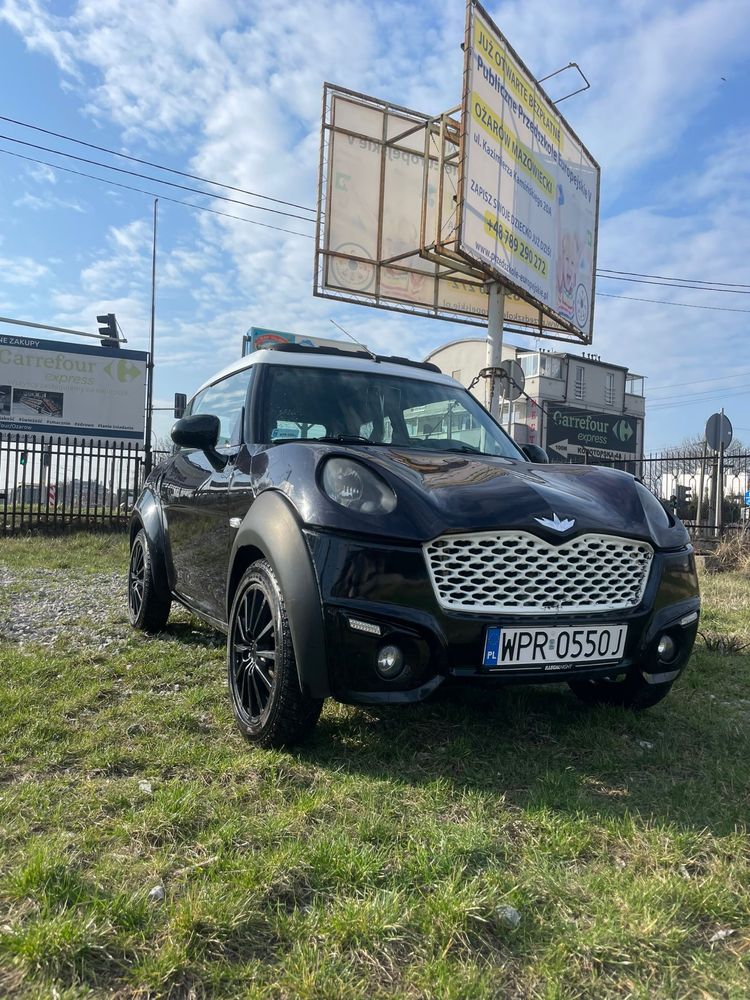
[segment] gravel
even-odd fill
[[[64,570],[11,570],[0,566],[0,640],[19,644],[36,643],[51,645],[65,638],[101,649],[125,638],[131,630],[127,622],[127,594],[125,573],[72,574]]]

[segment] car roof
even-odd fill
[[[194,395],[211,385],[235,373],[259,364],[330,369],[393,376],[416,379],[454,386],[462,385],[451,377],[436,371],[412,364],[358,357],[352,353],[325,353],[321,350],[313,350],[295,353],[272,349],[261,349],[232,363],[203,383],[196,391]]]

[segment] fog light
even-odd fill
[[[393,679],[399,675],[403,669],[404,665],[404,656],[401,650],[395,645],[386,645],[379,651],[377,659],[377,671],[384,679]]]
[[[657,651],[659,658],[662,662],[669,663],[675,658],[677,651],[677,647],[675,642],[670,636],[665,634],[660,639],[657,647]]]

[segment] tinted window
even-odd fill
[[[221,425],[218,447],[242,443],[242,419],[249,386],[252,378],[253,368],[251,367],[236,373],[205,389],[192,400],[189,409],[190,415],[199,413],[212,414],[219,417]]]
[[[522,458],[518,450],[471,395],[459,386],[419,379],[370,373],[288,366],[269,366],[266,372],[261,440],[268,442],[292,438],[306,440],[341,436],[364,439],[367,443],[450,451],[474,451],[513,458]]]

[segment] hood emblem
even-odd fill
[[[552,518],[535,518],[536,522],[543,526],[559,532],[565,532],[572,528],[575,524],[575,519],[560,519],[555,512]]]

